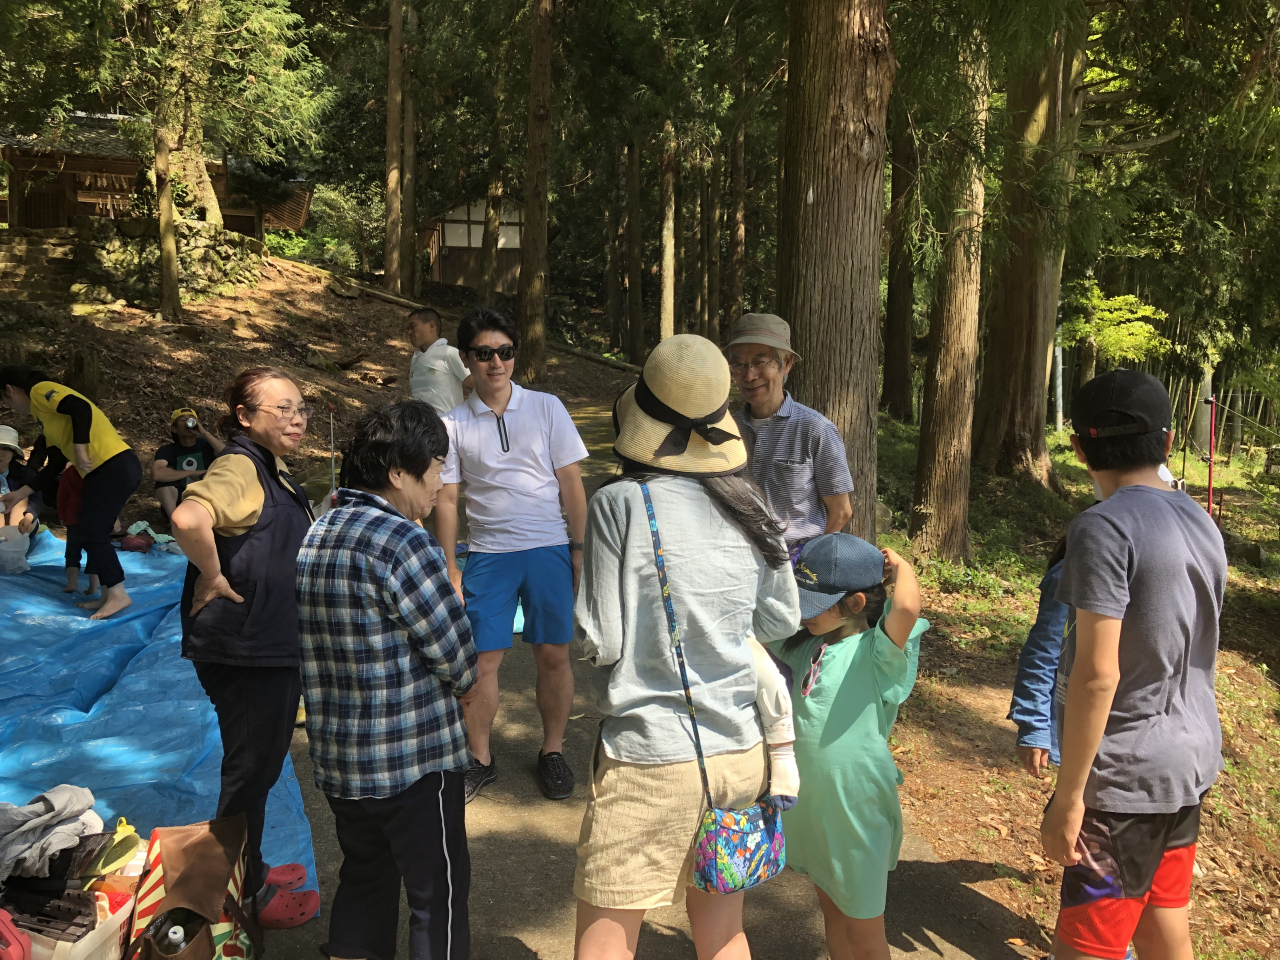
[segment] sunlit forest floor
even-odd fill
[[[1025,946],[1046,954],[1055,921],[1061,869],[1041,857],[1038,823],[1052,790],[1052,780],[1037,781],[1019,768],[1014,750],[1015,727],[1006,719],[1018,653],[1036,614],[1039,582],[1051,553],[1069,518],[1092,502],[1092,485],[1063,433],[1050,438],[1052,460],[1072,499],[1068,503],[1041,488],[994,477],[975,476],[970,507],[976,561],[969,568],[928,562],[919,566],[931,628],[923,645],[920,679],[895,728],[894,749],[905,778],[902,800],[907,820],[967,882],[1036,924]],[[1192,903],[1192,926],[1199,956],[1219,959],[1280,956],[1280,694],[1272,678],[1280,668],[1280,534],[1276,498],[1248,481],[1263,466],[1261,449],[1251,461],[1237,457],[1229,468],[1215,467],[1215,490],[1226,490],[1223,527],[1262,544],[1269,556],[1261,570],[1232,560],[1224,614],[1217,686],[1227,768],[1206,799]],[[894,511],[894,531],[881,538],[904,552],[917,430],[884,421],[880,431],[880,496]],[[1188,493],[1204,502],[1207,465],[1187,458]],[[1175,476],[1182,475],[1179,456],[1170,461]]]
[[[901,792],[908,828],[930,843],[954,878],[1016,914],[999,934],[1019,955],[1044,956],[1056,916],[1058,869],[1040,856],[1039,820],[1053,783],[1036,781],[1018,768],[1007,711],[1018,652],[1036,612],[1037,588],[1048,557],[1070,518],[1092,501],[1090,481],[1061,434],[1050,438],[1053,461],[1070,495],[1069,503],[1040,487],[989,476],[975,476],[969,509],[976,556],[970,566],[918,562],[931,627],[923,647],[920,678],[894,732],[893,746],[906,780]],[[404,309],[371,298],[342,299],[326,291],[323,278],[277,258],[259,287],[190,305],[182,326],[163,325],[142,311],[128,310],[96,323],[52,314],[19,316],[0,303],[6,359],[30,362],[59,377],[76,352],[97,365],[102,406],[149,465],[154,448],[167,440],[167,414],[176,406],[193,404],[204,413],[216,412],[224,385],[240,368],[265,363],[286,365],[322,407],[294,464],[316,497],[329,487],[329,403],[333,403],[338,447],[360,409],[406,396],[409,354]],[[1220,959],[1280,957],[1280,693],[1270,678],[1280,669],[1280,498],[1249,480],[1261,469],[1261,452],[1218,469],[1214,485],[1226,493],[1223,527],[1264,547],[1269,557],[1260,569],[1233,560],[1224,616],[1218,690],[1228,768],[1206,800],[1191,917],[1200,955]],[[612,475],[610,405],[632,375],[552,351],[545,388],[566,400],[593,455],[584,470],[590,491]],[[916,454],[917,428],[881,421],[879,497],[894,513],[882,541],[910,555],[905,533]],[[449,333],[470,302],[466,295],[442,288],[432,291]],[[149,481],[144,483],[124,519],[147,519],[163,530]],[[1188,491],[1204,502],[1206,465],[1188,458]],[[572,826],[556,856],[571,857]],[[33,422],[18,422],[25,442],[33,438]],[[572,923],[562,933],[571,947]]]

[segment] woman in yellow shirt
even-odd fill
[[[48,456],[46,464],[33,482],[0,497],[6,507],[38,492],[46,492],[70,461],[84,480],[83,504],[80,527],[81,540],[90,565],[100,578],[102,598],[78,605],[95,611],[91,619],[104,619],[128,607],[132,603],[124,587],[124,573],[110,539],[117,516],[142,479],[140,461],[102,411],[86,397],[27,366],[0,366],[0,395],[16,412],[33,415],[41,424]]]

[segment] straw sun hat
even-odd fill
[[[639,381],[622,393],[615,405],[614,416],[618,435],[613,451],[622,458],[663,471],[687,475],[716,476],[734,473],[746,466],[747,452],[738,427],[728,409],[731,379],[727,360],[710,340],[687,333],[666,338],[651,352]]]

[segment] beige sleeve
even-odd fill
[[[227,537],[241,535],[251,529],[261,515],[265,498],[255,465],[249,457],[241,455],[218,456],[202,478],[187,485],[183,500],[194,500],[207,509],[213,519],[214,533]]]
[[[756,702],[762,718],[766,742],[771,745],[793,742],[795,738],[792,716],[792,701],[785,679],[765,649],[752,634],[748,634],[748,640],[753,657],[757,681]]]

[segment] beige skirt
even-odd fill
[[[634,764],[610,758],[599,743],[596,749],[591,797],[585,813],[578,844],[574,891],[577,897],[594,906],[615,909],[647,909],[680,903],[692,881],[695,840],[706,805],[697,760],[670,764]],[[706,758],[712,800],[719,807],[742,808],[753,804],[767,787],[764,743],[749,749]]]

